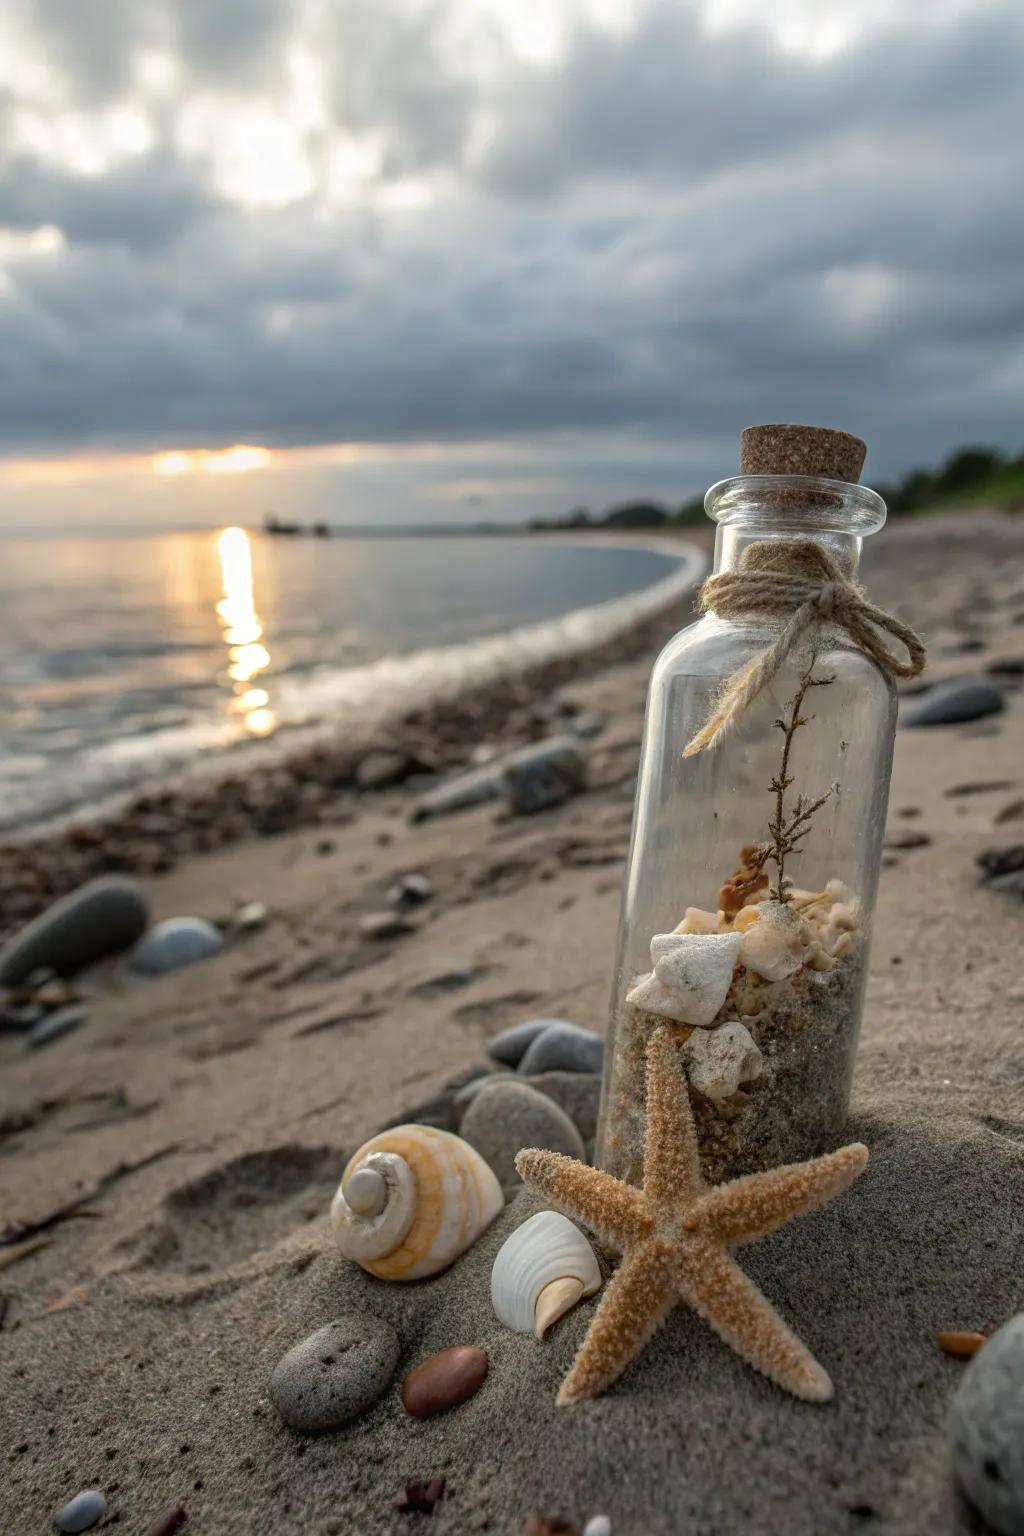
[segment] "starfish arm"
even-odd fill
[[[834,1395],[831,1379],[749,1278],[744,1274],[726,1252],[702,1243],[685,1267],[680,1283],[681,1298],[697,1311],[736,1353],[788,1392],[812,1402],[826,1402]]]
[[[860,1175],[868,1162],[868,1150],[861,1144],[851,1144],[835,1152],[810,1161],[786,1166],[736,1179],[707,1192],[693,1205],[685,1221],[686,1230],[699,1232],[714,1242],[728,1246],[760,1238],[794,1217],[814,1208],[845,1189]]]
[[[609,1282],[583,1342],[557,1396],[559,1405],[566,1405],[594,1397],[604,1391],[644,1347],[675,1301],[672,1248],[662,1240],[652,1239],[632,1249]]]
[[[644,1161],[644,1193],[655,1206],[686,1207],[705,1188],[700,1170],[696,1135],[687,1084],[680,1063],[678,1050],[668,1030],[660,1025],[652,1032],[647,1049],[646,1129]]]
[[[569,1215],[585,1224],[601,1238],[619,1249],[649,1234],[652,1224],[640,1192],[605,1173],[565,1155],[541,1149],[523,1149],[516,1155],[516,1167],[524,1183],[562,1208]]]

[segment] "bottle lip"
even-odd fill
[[[878,531],[886,522],[887,510],[883,498],[868,487],[823,477],[787,475],[741,475],[716,482],[706,493],[704,504],[706,515],[719,524],[752,526],[759,522],[769,524],[772,530],[797,532],[820,531],[841,532],[863,537]]]

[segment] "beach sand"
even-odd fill
[[[559,1410],[554,1397],[595,1306],[581,1305],[542,1343],[504,1330],[489,1308],[489,1266],[501,1241],[537,1203],[524,1192],[448,1274],[410,1287],[377,1282],[339,1256],[325,1213],[345,1159],[367,1137],[486,1064],[485,1041],[500,1028],[540,1013],[603,1029],[650,653],[561,686],[560,693],[607,722],[592,744],[591,788],[557,810],[509,821],[492,804],[413,826],[405,788],[339,799],[339,821],[241,842],[145,880],[157,917],[189,912],[223,921],[248,900],[268,904],[267,925],[195,968],[143,983],[108,964],[84,982],[94,997],[86,1027],[37,1054],[0,1035],[0,1224],[36,1218],[99,1179],[109,1183],[80,1217],[52,1226],[49,1245],[0,1271],[0,1531],[46,1531],[56,1509],[82,1487],[106,1491],[109,1527],[142,1533],[169,1503],[182,1502],[193,1530],[214,1533],[522,1533],[529,1517],[611,1515],[615,1535],[979,1531],[951,1485],[944,1421],[963,1366],[938,1350],[939,1329],[993,1329],[1024,1305],[1024,1052],[1021,896],[979,887],[978,853],[1021,840],[1021,823],[994,819],[1024,792],[1024,709],[1011,686],[1005,714],[969,725],[899,732],[889,820],[893,846],[883,869],[849,1138],[870,1146],[870,1169],[846,1196],[743,1253],[742,1263],[833,1376],[837,1396],[826,1408],[795,1402],[745,1366],[694,1316],[680,1309],[604,1399]],[[1024,656],[1024,523],[981,515],[914,520],[886,531],[865,568],[872,593],[928,632],[933,679],[971,673]],[[391,1320],[402,1340],[399,1374],[378,1406],[339,1434],[302,1438],[283,1426],[266,1396],[272,1367],[291,1345],[352,1306]],[[483,1346],[491,1361],[485,1387],[463,1407],[424,1422],[409,1419],[397,1398],[402,1374],[438,1349],[461,1343]],[[382,908],[388,885],[409,870],[428,874],[436,894],[413,914],[414,932],[381,942],[360,935],[359,917]],[[398,1513],[394,1502],[409,1479],[445,1474],[448,1494],[432,1517]]]

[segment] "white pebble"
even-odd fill
[[[604,1514],[592,1516],[585,1526],[583,1536],[611,1536],[612,1528],[610,1517]]]

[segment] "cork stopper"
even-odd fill
[[[866,454],[866,444],[859,438],[840,430],[791,424],[767,424],[745,428],[741,434],[741,475],[791,475],[824,477],[853,484],[858,483]]]

